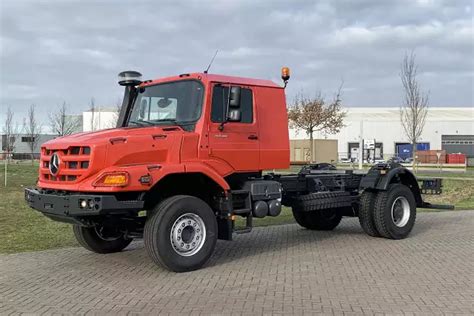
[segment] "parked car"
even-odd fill
[[[348,163],[353,163],[355,159],[353,158],[342,158],[338,161],[341,163],[346,163],[350,164]]]
[[[395,156],[393,157],[390,158],[390,160],[389,158],[387,162],[397,163],[400,164],[405,162],[401,157]]]

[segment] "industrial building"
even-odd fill
[[[412,156],[412,149],[402,127],[399,108],[379,107],[351,107],[346,109],[347,113],[344,122],[345,126],[336,135],[329,135],[317,132],[312,136],[316,139],[332,139],[337,140],[338,160],[344,160],[351,159],[355,162],[359,156],[360,135],[365,141],[364,160],[377,160],[388,159],[395,156],[405,159]],[[474,158],[474,108],[464,107],[429,107],[425,126],[418,145],[418,150],[446,150],[446,153],[463,153]],[[302,131],[290,130],[290,140],[308,139],[307,135]],[[374,150],[367,150],[367,144],[374,143]]]
[[[13,153],[10,153],[12,159],[31,159],[31,150],[30,145],[32,141],[30,136],[25,134],[19,134],[12,136],[14,139]],[[57,137],[57,135],[45,134],[39,134],[37,143],[35,141],[35,147],[33,151],[34,158],[38,159],[40,154],[41,144],[46,142]],[[1,135],[0,140],[0,144],[1,152],[0,159],[4,159],[6,154],[7,144],[7,139],[6,135]]]
[[[119,109],[116,107],[98,107],[93,110],[94,111],[90,110],[83,112],[82,117],[82,127],[84,132],[100,130],[104,129],[115,128],[119,113]]]

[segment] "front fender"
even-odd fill
[[[105,169],[79,184],[78,191],[89,192],[118,192],[141,191],[147,191],[158,183],[164,178],[169,175],[178,174],[195,173],[199,173],[204,175],[211,179],[222,188],[224,192],[230,190],[230,186],[222,176],[213,169],[206,165],[198,162],[189,162],[182,164],[167,164],[163,165],[155,164],[141,164],[121,166],[113,166]],[[93,183],[105,173],[110,172],[115,172],[117,171],[127,171],[130,177],[129,185],[122,187],[94,187]],[[143,184],[138,180],[142,177],[142,176],[151,175],[152,181],[151,183]]]
[[[217,183],[224,191],[225,192],[231,189],[230,188],[230,187],[226,180],[217,172],[213,169],[206,165],[202,163],[196,162],[188,162],[184,164],[185,168],[185,172],[188,173],[201,173],[207,176]]]

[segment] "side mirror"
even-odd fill
[[[241,111],[236,109],[233,109],[229,111],[228,116],[228,121],[235,122],[240,122],[241,118]]]
[[[241,107],[240,106],[240,98],[241,88],[238,86],[232,86],[230,87],[229,102],[229,106],[235,108]]]

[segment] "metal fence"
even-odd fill
[[[389,153],[378,156],[368,155],[364,155],[363,162],[365,164],[370,164],[382,162],[392,161],[403,164],[412,164],[414,159],[416,164],[437,165],[461,165],[474,166],[474,157],[472,158],[454,154],[448,154],[444,151],[440,151],[437,153],[433,151],[427,152],[422,151],[416,153],[414,158],[410,157],[405,159],[401,158],[397,153],[393,154]],[[353,154],[346,152],[338,152],[338,163],[344,164],[345,163],[359,163],[359,157]]]

